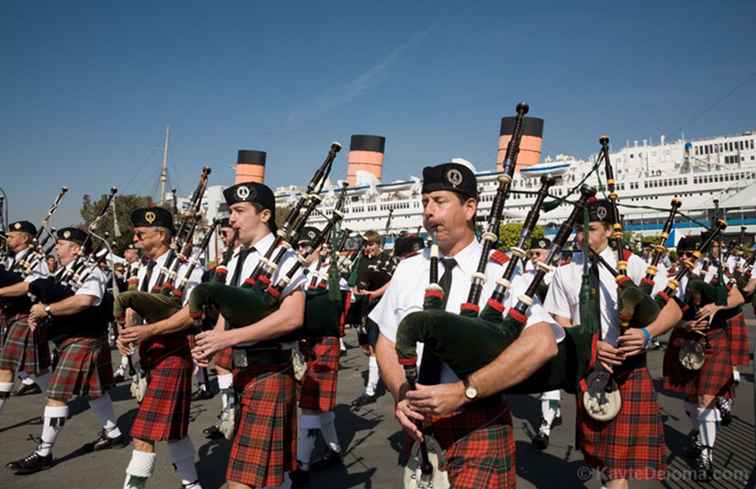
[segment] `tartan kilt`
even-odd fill
[[[748,366],[750,363],[750,346],[744,313],[742,312],[727,320],[727,330],[730,341],[731,362],[733,366]]]
[[[710,347],[705,350],[705,360],[701,370],[688,370],[680,363],[678,355],[680,350],[688,340],[697,338],[699,334],[686,332],[680,328],[675,328],[672,333],[664,356],[663,367],[663,388],[668,391],[684,394],[688,396],[709,395],[721,395],[729,389],[732,383],[732,366],[730,352],[730,344],[728,336],[724,329],[718,328],[708,331],[707,336]]]
[[[192,375],[193,366],[187,342],[184,348],[165,350],[161,348],[162,355],[150,354],[143,343],[140,349],[140,357],[143,367],[148,369],[148,384],[144,398],[139,407],[131,432],[132,437],[141,440],[157,441],[166,440],[179,440],[187,435],[190,414]]]
[[[237,428],[233,441],[226,473],[226,480],[256,487],[279,486],[284,480],[284,473],[296,470],[297,432],[296,386],[290,361],[282,364],[268,365],[255,365],[242,369],[234,369],[233,373],[236,391],[240,394],[241,411]]]
[[[326,413],[334,410],[336,403],[337,382],[340,359],[340,346],[339,339],[335,337],[323,337],[325,338],[311,339],[300,342],[300,350],[307,360],[307,369],[300,386],[299,408]]]
[[[617,417],[607,423],[592,419],[585,410],[582,401],[582,394],[577,397],[577,414],[576,445],[583,453],[586,464],[598,468],[606,468],[606,473],[609,479],[662,480],[666,475],[666,447],[660,409],[651,377],[643,359],[637,366],[618,371],[615,367],[615,379],[618,383],[622,400],[622,405]]]
[[[37,328],[33,333],[27,324],[27,315],[17,315],[8,320],[9,326],[0,357],[0,369],[23,372],[35,376],[50,368],[50,352],[45,328]]]
[[[217,367],[220,367],[230,372],[233,370],[233,359],[232,348],[228,347],[219,351],[214,357],[214,362]]]
[[[439,443],[444,452],[446,460],[445,466],[451,487],[458,489],[501,488],[512,489],[516,487],[515,447],[510,406],[499,398],[483,399],[467,407],[459,413],[444,417],[432,419],[429,432]],[[405,460],[412,443],[408,435],[405,439]]]
[[[104,337],[98,338],[89,338],[75,337],[64,340],[58,348],[59,356],[57,365],[52,375],[48,389],[48,398],[63,402],[67,402],[78,395],[87,395],[91,399],[101,398],[110,388],[112,384],[113,374],[109,348]]]

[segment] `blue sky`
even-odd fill
[[[61,185],[72,187],[55,221],[59,225],[78,222],[82,194],[100,194],[116,184],[123,193],[156,194],[164,128],[171,125],[170,179],[181,195],[191,192],[203,164],[212,166],[211,184],[230,184],[238,148],[268,151],[267,180],[271,186],[305,183],[334,139],[348,147],[350,134],[367,133],[387,136],[384,181],[420,175],[423,166],[464,156],[482,170],[495,166],[499,118],[512,113],[517,100],[528,101],[532,115],[545,118],[543,153],[587,155],[595,150],[598,135],[606,131],[617,146],[629,139],[699,137],[733,133],[756,128],[755,2],[443,2],[194,2],[52,2],[4,1],[0,7],[0,176],[0,186],[9,194],[12,220],[23,217],[38,223]],[[346,172],[346,151],[338,158],[333,175],[342,179]]]

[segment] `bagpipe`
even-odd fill
[[[670,212],[664,224],[662,231],[658,236],[656,242],[653,246],[651,261],[647,268],[646,273],[641,283],[641,289],[650,296],[653,293],[654,279],[658,270],[658,265],[662,257],[667,250],[665,244],[671,232],[674,222],[676,213],[682,204],[681,200],[675,197],[671,202]]]
[[[193,289],[188,302],[189,311],[196,328],[202,328],[204,312],[207,307],[214,307],[225,320],[228,327],[233,329],[256,323],[279,308],[283,290],[293,280],[295,275],[306,263],[306,257],[297,253],[297,260],[285,276],[281,277],[276,284],[271,284],[271,278],[290,249],[299,241],[303,229],[307,220],[321,200],[320,193],[329,174],[334,160],[341,147],[340,143],[332,143],[324,162],[316,171],[303,194],[288,214],[273,243],[258,263],[251,276],[246,279],[240,287],[228,285],[218,282],[203,283]],[[313,244],[313,250],[320,246],[336,220],[340,220],[343,215],[335,210],[325,230],[321,231]]]
[[[150,292],[131,289],[118,295],[114,302],[113,314],[117,323],[122,326],[125,322],[126,309],[132,309],[143,319],[150,324],[170,317],[181,309],[184,294],[192,274],[199,264],[200,256],[209,244],[211,236],[219,224],[219,220],[214,221],[202,240],[198,251],[194,249],[192,240],[201,218],[200,212],[202,199],[210,172],[209,168],[203,167],[198,184],[193,194],[188,215],[181,223],[171,248],[161,268],[154,286]],[[179,267],[187,265],[182,276],[178,278]]]

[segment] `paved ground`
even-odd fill
[[[340,374],[337,413],[337,423],[341,440],[346,452],[343,465],[315,474],[311,488],[356,488],[377,489],[398,487],[399,471],[396,462],[398,445],[402,437],[392,416],[392,401],[386,393],[375,404],[353,413],[348,405],[362,390],[367,362],[357,347],[354,330],[349,330],[346,340],[350,347]],[[85,403],[78,401],[72,405],[72,418],[68,421],[55,449],[58,464],[49,470],[26,477],[16,476],[0,466],[0,489],[66,488],[70,489],[121,488],[131,449],[112,450],[99,453],[85,453],[80,447],[95,438],[99,429],[94,415]],[[543,452],[534,449],[529,442],[539,420],[541,403],[536,399],[525,395],[512,398],[517,446],[517,469],[520,488],[596,488],[600,487],[596,478],[587,481],[581,454],[574,449],[574,399],[570,396],[563,397],[562,410],[565,423],[554,431],[549,449]],[[705,487],[722,488],[753,487],[756,437],[754,431],[754,378],[752,368],[743,371],[743,380],[738,387],[733,423],[718,434],[715,461],[720,477]],[[41,434],[37,418],[41,414],[43,397],[37,395],[10,399],[0,416],[0,463],[26,455],[35,445],[27,436]],[[206,441],[202,436],[202,429],[212,423],[221,402],[216,398],[193,405],[190,433],[199,452],[198,470],[205,489],[224,488],[224,474],[229,446],[227,442]],[[670,478],[662,483],[637,483],[632,487],[653,488],[661,487],[678,489],[699,487],[686,472],[690,469],[682,456],[683,440],[689,429],[689,422],[683,413],[680,399],[661,394],[660,399],[664,412],[667,443],[669,447]],[[130,398],[127,385],[122,383],[112,393],[121,429],[131,427],[136,411],[136,402]],[[165,447],[159,447],[157,471],[148,486],[154,488],[178,488],[180,484],[168,462]],[[662,353],[657,351],[649,355],[652,375],[658,379],[661,372]],[[749,315],[751,341],[756,340],[756,321]]]

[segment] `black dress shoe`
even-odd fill
[[[207,439],[219,439],[224,438],[224,434],[222,433],[217,425],[212,425],[204,429],[203,428],[203,433]]]
[[[354,408],[358,408],[375,402],[377,398],[376,394],[372,395],[368,395],[364,393],[351,402],[351,406]]]
[[[712,459],[712,452],[710,448],[703,447],[694,463],[695,471],[692,478],[697,481],[707,482],[712,480],[714,473]]]
[[[108,437],[107,432],[103,429],[100,434],[98,439],[86,445],[91,451],[96,451],[114,448],[125,448],[129,443],[126,437],[123,433],[116,437]]]
[[[37,394],[41,393],[41,388],[35,383],[33,384],[28,384],[21,387],[16,391],[15,396],[23,396]]]
[[[53,464],[52,452],[45,456],[41,456],[35,451],[28,456],[20,460],[14,465],[15,475],[28,475],[50,468]]]
[[[326,468],[342,463],[341,454],[331,449],[329,449],[328,453],[323,457],[309,466],[312,471],[327,469]]]
[[[544,450],[548,448],[549,442],[549,436],[539,431],[533,440],[533,446],[540,450]]]
[[[554,419],[551,426],[553,427],[551,428],[556,427],[562,425],[562,419],[561,415],[559,415],[554,418]]]
[[[310,477],[309,471],[298,469],[290,473],[290,478],[292,482],[291,489],[301,489],[309,487]]]
[[[192,402],[210,399],[214,397],[212,393],[209,390],[205,389],[199,389],[193,393],[191,397]]]

